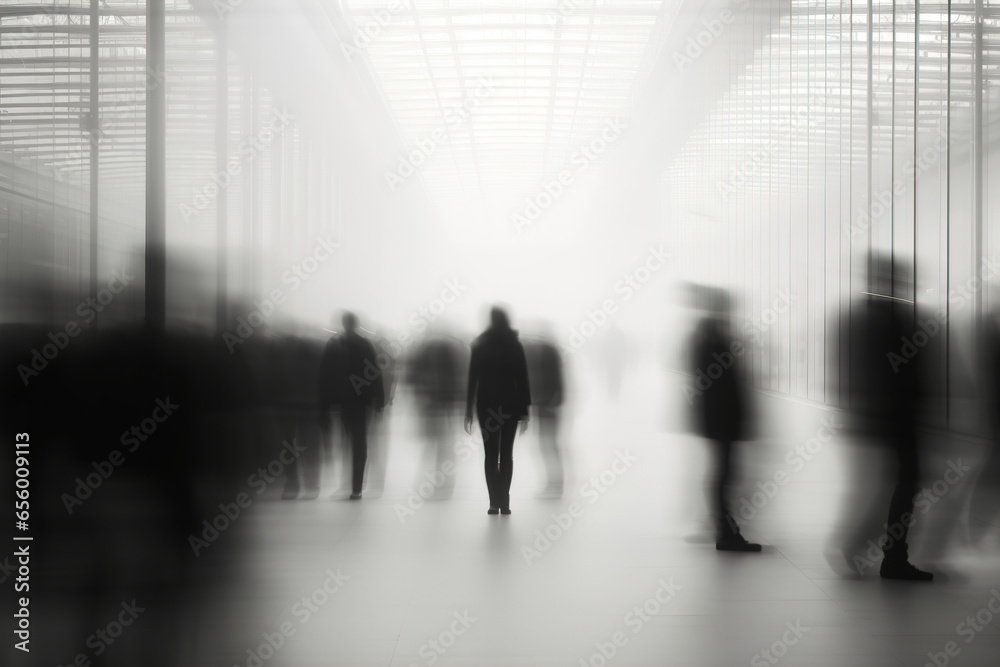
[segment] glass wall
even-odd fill
[[[779,27],[756,49],[752,60],[667,170],[662,183],[669,206],[667,228],[679,247],[687,247],[685,274],[696,280],[738,285],[744,330],[758,340],[748,360],[756,387],[813,401],[844,405],[848,376],[850,302],[869,291],[916,303],[917,318],[933,331],[932,319],[943,324],[928,336],[919,353],[937,394],[926,418],[936,425],[971,431],[978,422],[976,362],[982,343],[982,325],[993,311],[989,286],[1000,278],[996,257],[1000,202],[990,201],[991,161],[1000,159],[993,126],[1000,126],[1000,75],[997,58],[1000,3],[976,0],[933,3],[878,0],[795,0],[770,6]],[[884,257],[889,284],[870,284],[873,257]],[[751,39],[754,25],[746,24],[745,39]]]

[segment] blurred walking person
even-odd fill
[[[883,458],[878,449],[884,450],[889,469],[884,482],[891,494],[884,534],[880,536],[855,533],[843,555],[856,567],[863,555],[853,546],[865,538],[878,538],[882,547],[881,578],[892,579],[931,581],[934,575],[914,567],[908,560],[908,531],[915,524],[914,497],[919,489],[920,457],[917,434],[917,418],[925,396],[921,354],[910,359],[900,356],[903,345],[914,340],[915,322],[914,303],[905,297],[911,295],[911,265],[884,253],[875,252],[869,258],[869,289],[857,298],[851,309],[850,407],[856,431],[878,447],[861,461],[869,466]],[[858,530],[863,530],[872,523],[862,515]]]
[[[421,343],[413,355],[407,378],[415,393],[425,444],[422,474],[435,474],[446,469],[448,464],[456,458],[454,444],[458,420],[461,415],[463,394],[463,383],[466,379],[465,356],[462,343],[435,327]],[[447,499],[453,495],[455,475],[445,474],[441,486],[435,489],[434,499]]]
[[[547,483],[540,496],[550,498],[557,498],[563,496],[564,476],[564,468],[558,440],[560,418],[564,397],[564,383],[562,359],[558,348],[548,336],[538,336],[526,339],[524,346],[528,362],[530,391],[538,430],[540,449],[547,475]]]
[[[339,402],[341,420],[351,451],[351,500],[361,499],[368,451],[368,428],[374,412],[380,412],[385,404],[385,392],[380,361],[373,344],[358,332],[359,326],[357,315],[346,311],[342,317],[344,332],[343,337],[334,337],[327,345],[321,365],[321,396],[325,401]]]

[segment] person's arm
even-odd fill
[[[476,345],[473,345],[470,358],[465,415],[464,424],[466,432],[472,434],[473,411],[479,380],[479,351]]]
[[[374,392],[373,391],[372,401],[376,410],[381,411],[387,403],[386,399],[385,384],[383,376],[384,370],[379,367],[377,353],[375,345],[370,341],[366,341],[370,363],[378,370],[376,376],[372,381]]]
[[[531,398],[526,356],[522,345],[518,342],[515,362],[516,366],[516,380],[518,387],[523,410],[522,416],[520,417],[522,434],[525,431],[529,417],[529,407],[531,404]]]
[[[563,367],[562,356],[559,352],[559,348],[552,345],[552,362],[554,393],[555,394],[552,398],[552,405],[557,406],[562,405],[564,400],[563,391],[564,391],[563,384]]]

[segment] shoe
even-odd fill
[[[914,581],[933,581],[933,573],[922,571],[914,566],[906,560],[894,561],[883,559],[880,569],[880,576],[884,579],[888,579]]]
[[[503,515],[510,515],[512,511],[508,508],[501,508],[499,512]]]
[[[748,542],[741,534],[737,533],[716,542],[716,549],[720,551],[753,552],[759,552],[763,549],[760,544]]]
[[[491,515],[495,515],[499,514],[500,509],[492,506],[488,509],[488,514]]]
[[[362,494],[359,492],[355,492],[350,495],[350,499],[353,500],[358,500],[362,498]]]

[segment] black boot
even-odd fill
[[[880,578],[887,579],[914,581],[933,581],[933,573],[920,570],[913,565],[908,560],[902,559],[898,559],[884,558],[880,568]]]

